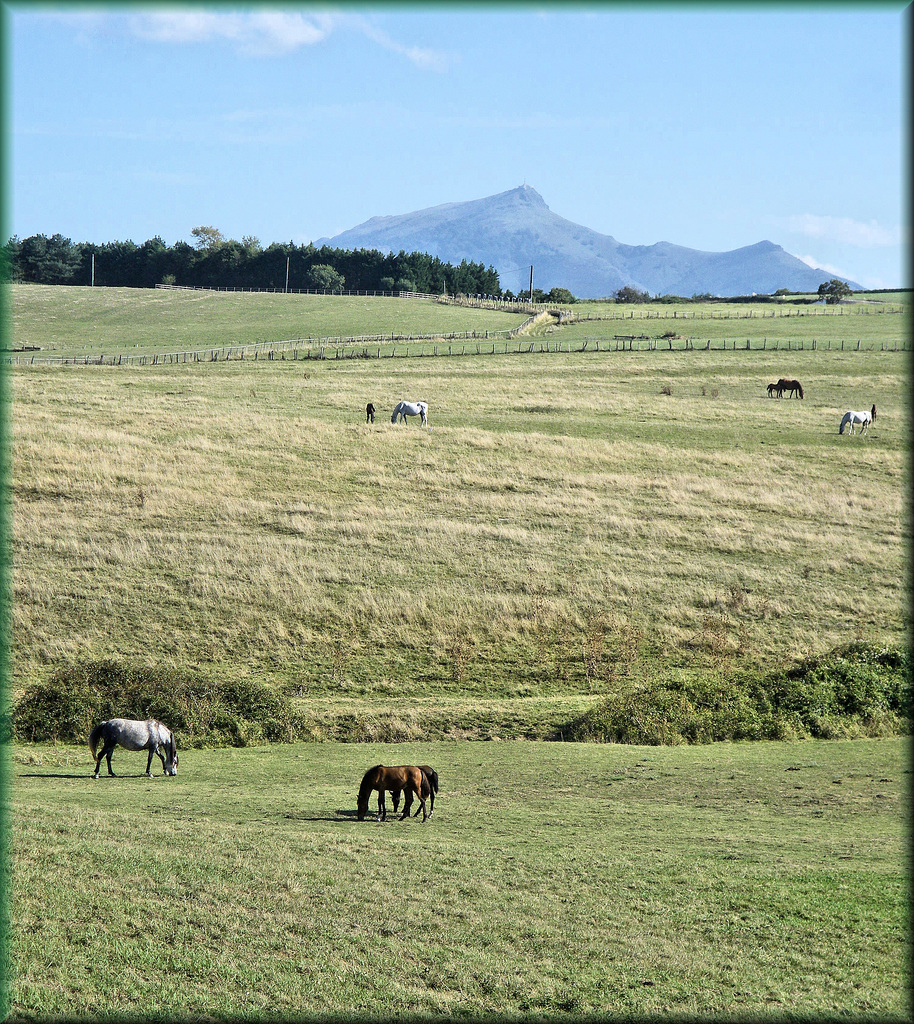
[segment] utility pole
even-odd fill
[[[288,255],[287,258],[286,274],[285,283],[285,293],[288,293],[289,281],[289,274],[290,258]]]
[[[95,256],[94,252],[91,256],[91,286],[94,287],[95,275]]]
[[[533,303],[533,271],[534,269],[532,264],[530,270],[530,287],[529,291],[530,297],[530,302]]]

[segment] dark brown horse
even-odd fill
[[[421,795],[430,802],[430,807],[428,813],[429,818],[433,812],[435,797],[438,791],[439,785],[437,772],[429,766],[420,764],[419,768],[423,775]],[[397,811],[400,793],[395,791],[392,795],[393,808],[395,814]],[[417,816],[421,808],[414,813]]]
[[[780,397],[784,391],[789,391],[793,397],[797,395],[800,399],[804,398],[803,388],[798,380],[790,380],[781,378],[778,382],[776,386],[778,390],[778,397]]]
[[[371,793],[376,790],[378,794],[378,821],[386,820],[385,792],[389,791],[399,796],[400,791],[406,793],[402,820],[408,816],[414,794],[418,798],[423,815],[424,822],[427,818],[425,799],[422,793],[423,773],[417,766],[400,766],[392,767],[377,765],[368,770],[363,777],[358,793],[357,804],[358,821],[364,820],[367,813]]]
[[[768,397],[770,398],[774,393],[778,398],[782,397],[782,390],[777,383],[769,383],[767,386]]]

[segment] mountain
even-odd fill
[[[553,287],[566,287],[578,298],[605,298],[625,285],[654,294],[690,295],[706,293],[722,296],[772,293],[780,288],[808,292],[834,277],[829,271],[814,269],[769,240],[727,252],[706,252],[663,242],[648,246],[631,246],[555,215],[535,189],[525,185],[487,198],[459,203],[450,203],[402,215],[375,217],[335,236],[315,242],[343,249],[369,248],[384,251],[424,252],[456,265],[464,259],[497,269],[502,288],[518,292],[528,289],[531,264],[534,269],[534,286],[548,292]],[[858,289],[862,286],[847,281],[851,288]]]

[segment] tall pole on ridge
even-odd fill
[[[530,287],[529,291],[530,295],[530,301],[532,304],[533,300],[533,265],[531,265],[530,270]]]

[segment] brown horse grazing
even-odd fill
[[[790,391],[792,396],[798,395],[800,399],[804,398],[803,388],[798,380],[790,380],[781,378],[777,383],[777,387],[779,391],[779,398],[784,391]]]
[[[432,815],[434,808],[435,795],[439,790],[438,776],[437,772],[429,766],[420,764],[419,768],[423,776],[421,795],[430,801],[430,807],[428,813],[428,818]],[[395,790],[392,795],[393,807],[394,813],[397,812],[400,794]],[[421,807],[414,813],[417,816]]]
[[[385,790],[398,794],[403,790],[406,794],[405,804],[401,820],[408,817],[413,795],[418,798],[423,815],[423,822],[427,819],[424,797],[422,793],[423,773],[417,766],[401,766],[391,767],[376,765],[368,770],[363,777],[358,793],[357,804],[358,821],[364,820],[367,813],[370,796],[375,789],[378,793],[378,821],[386,820]]]

